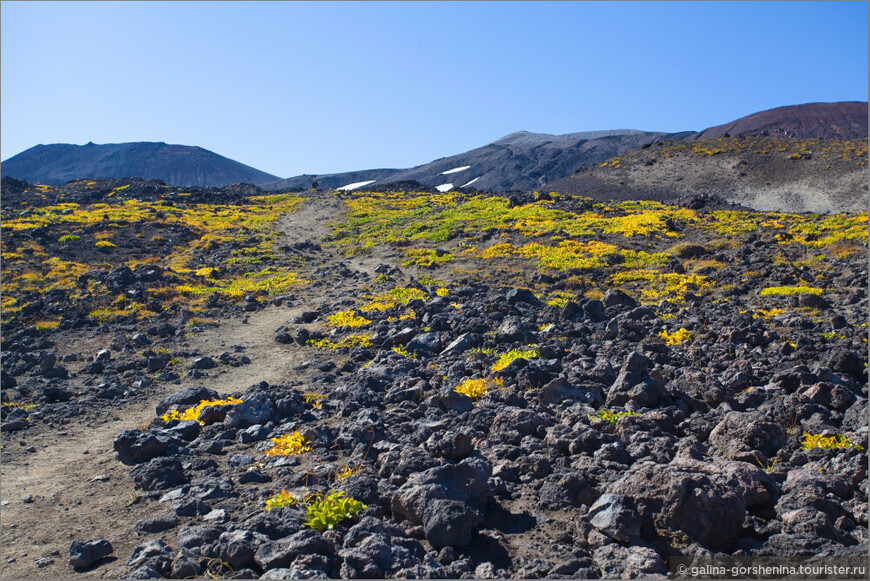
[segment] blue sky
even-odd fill
[[[0,160],[40,143],[153,141],[197,145],[281,177],[383,167],[409,167],[477,147],[517,130],[554,133],[623,128],[663,131],[698,130],[772,107],[818,101],[868,100],[868,2],[409,2],[92,2],[3,2],[0,14]]]

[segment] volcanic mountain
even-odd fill
[[[824,139],[859,139],[868,137],[868,102],[849,101],[830,103],[813,103],[775,108],[746,116],[725,124],[709,128],[701,132],[696,139],[702,140],[724,137],[773,137],[793,139],[819,138]]]
[[[241,182],[259,185],[276,181],[278,177],[264,172],[199,147],[169,144],[161,142],[133,142],[114,144],[99,144],[89,143],[83,146],[68,144],[37,145],[2,162],[2,175],[42,184],[61,184],[74,179],[139,177],[147,180],[159,179],[172,186],[222,186]]]
[[[556,135],[518,131],[479,148],[408,169],[380,169],[321,175],[301,175],[265,185],[266,189],[308,188],[315,180],[320,188],[359,189],[382,189],[386,184],[411,181],[443,191],[468,188],[495,191],[540,189],[553,182],[569,176],[580,168],[596,166],[606,160],[634,149],[659,143],[704,140],[723,137],[768,137],[794,139],[820,138],[845,140],[866,138],[868,130],[868,104],[864,102],[839,102],[835,103],[814,103],[777,108],[757,113],[706,130],[671,133],[630,130],[596,131]]]
[[[687,133],[673,134],[632,130],[612,130],[553,135],[521,131],[510,134],[482,147],[407,169],[382,169],[323,175],[301,175],[265,185],[265,189],[308,188],[315,179],[321,188],[358,189],[377,189],[388,183],[415,181],[426,186],[444,191],[463,188],[496,191],[536,189],[546,183],[569,175],[579,167],[600,162],[620,153],[648,144],[669,139],[683,139],[693,134]]]
[[[547,184],[544,190],[585,196],[597,199],[646,199],[666,202],[692,198],[698,203],[713,196],[728,202],[763,211],[846,212],[866,211],[868,204],[867,168],[868,104],[856,102],[817,103],[772,109],[704,130],[687,140],[674,139],[620,154],[605,162],[580,168],[573,175]]]

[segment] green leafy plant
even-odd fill
[[[498,359],[492,367],[492,371],[499,371],[507,367],[514,360],[522,358],[527,360],[540,357],[540,350],[533,348],[525,350],[512,349],[506,353],[500,354]]]
[[[265,510],[281,509],[286,507],[298,505],[298,499],[282,488],[281,492],[267,499],[265,503]]]
[[[576,297],[576,293],[567,291],[556,291],[551,293],[546,302],[548,306],[563,307],[570,301],[574,300]]]
[[[366,505],[351,497],[345,497],[345,491],[336,491],[324,496],[317,496],[311,499],[306,508],[308,519],[304,524],[317,530],[333,529],[339,523],[358,514],[366,509]]]
[[[595,415],[587,414],[587,417],[591,420],[603,420],[608,422],[615,426],[622,417],[635,416],[640,416],[643,414],[628,411],[622,412],[615,412],[603,408],[598,410],[598,411]]]
[[[846,339],[846,336],[835,332],[822,332],[821,335],[824,338],[829,340],[836,339]]]

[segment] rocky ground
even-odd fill
[[[760,211],[784,209],[795,212],[864,212],[870,203],[867,187],[867,140],[809,139],[788,139],[765,137],[722,137],[688,142],[657,143],[616,156],[603,163],[580,169],[571,176],[545,186],[546,190],[587,196],[597,199],[645,199],[672,203],[679,199],[697,195],[715,196],[734,204]]]
[[[257,191],[183,191],[153,183],[124,180],[46,188],[3,182],[2,531],[0,559],[3,578],[222,577],[253,578],[544,578],[665,577],[671,555],[867,555],[867,215],[801,216],[628,204],[599,205],[575,196],[486,196],[309,194],[294,198],[256,198]],[[309,524],[315,501],[339,490],[366,506],[323,531]],[[268,455],[275,439],[299,432],[299,454]],[[160,417],[218,399],[193,421]],[[293,506],[266,509],[281,493]]]

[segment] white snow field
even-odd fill
[[[343,190],[348,191],[356,189],[373,183],[378,180],[370,180],[368,181],[356,182],[337,188],[339,190]]]
[[[446,175],[450,174],[455,173],[469,169],[472,166],[462,166],[460,167],[454,168],[440,173],[440,174],[437,175]]]

